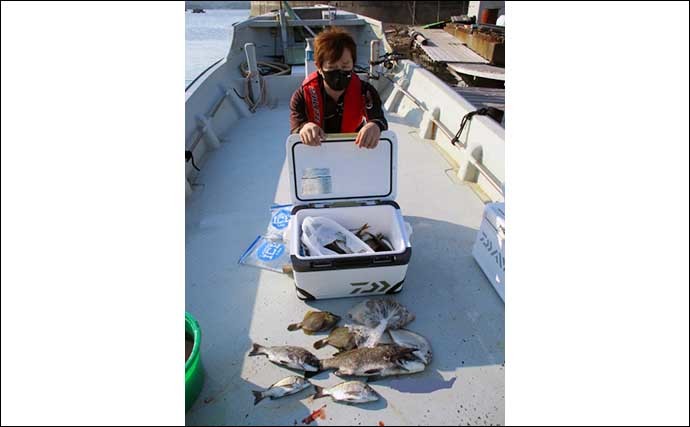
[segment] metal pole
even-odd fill
[[[281,30],[281,38],[282,42],[283,56],[287,63],[287,24],[284,13],[283,4],[281,0],[279,3],[280,8],[279,11],[279,19]]]
[[[398,88],[398,90],[409,98],[419,108],[423,111],[428,113],[428,111],[418,102],[414,96],[409,93],[390,77],[386,75],[385,77]],[[442,132],[452,139],[455,135],[442,123],[434,118],[430,114],[430,120],[437,125]]]
[[[248,69],[251,88],[251,99],[255,104],[260,102],[261,97],[260,74],[258,69],[256,57],[255,46],[253,43],[245,43],[244,48],[247,59]]]
[[[302,21],[302,19],[291,9],[289,5],[286,0],[285,4],[286,10],[290,17],[291,18],[302,24],[303,27],[310,33],[312,37],[316,37],[316,35],[312,29]],[[282,7],[283,1],[283,0],[280,1]]]
[[[381,67],[376,65],[371,64],[372,63],[377,61],[379,57],[380,45],[380,40],[371,40],[370,45],[370,64],[369,72],[372,77],[376,68]]]

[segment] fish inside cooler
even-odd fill
[[[396,254],[404,252],[409,243],[409,241],[403,220],[399,209],[392,204],[380,204],[382,205],[320,208],[305,208],[293,213],[294,222],[292,225],[291,252],[301,259],[318,259],[336,256],[370,256],[374,253],[379,254]],[[317,218],[324,217],[334,221],[341,226],[356,234],[373,249],[367,252],[321,255],[312,255],[302,242],[303,223],[307,217]],[[385,250],[388,245],[392,246],[392,250]],[[338,251],[332,245],[327,247]],[[366,226],[364,231],[360,232]]]

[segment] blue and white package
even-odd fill
[[[283,273],[283,265],[291,263],[289,250],[286,245],[282,240],[275,240],[265,236],[258,236],[241,257],[238,261],[239,264],[249,265]]]
[[[267,230],[267,236],[277,239],[283,239],[283,235],[289,224],[291,216],[292,204],[288,204],[286,205],[273,205],[271,208],[271,218]]]

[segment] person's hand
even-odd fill
[[[376,147],[378,143],[381,132],[379,126],[375,123],[368,123],[362,127],[358,133],[355,143],[359,148],[365,148],[372,149]]]
[[[312,146],[318,146],[321,144],[321,140],[326,138],[325,132],[317,125],[313,122],[309,122],[303,126],[299,133],[301,139],[304,144]]]

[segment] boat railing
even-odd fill
[[[213,63],[204,70],[193,79],[185,89],[185,93],[191,87],[203,76],[212,68],[216,65],[221,61],[223,60],[223,58],[219,58],[218,60]]]
[[[220,140],[213,128],[211,122],[222,105],[226,98],[228,98],[233,92],[228,89],[217,99],[207,114],[199,114],[196,116],[197,126],[194,132],[189,145],[186,149],[185,155],[187,164],[191,161],[193,168],[199,171],[194,159],[196,149],[204,138],[210,149],[216,149],[220,147]],[[193,191],[191,182],[187,173],[185,173],[185,186],[186,196],[190,196]]]
[[[451,131],[439,120],[411,94],[396,81],[391,77],[395,74],[387,73],[380,74],[393,84],[399,92],[404,95],[427,116],[428,120],[435,124],[439,130],[447,136],[451,140],[455,139],[456,133]],[[488,181],[491,186],[495,188],[502,197],[504,197],[504,189],[503,185],[498,178],[481,163],[476,160],[472,155],[467,155],[467,161]],[[458,141],[455,146],[464,151],[468,149],[468,144]]]

